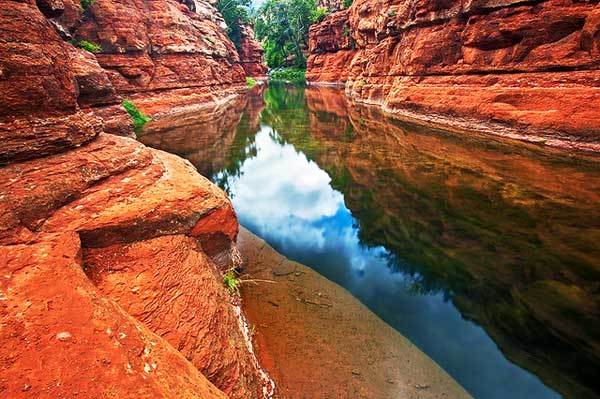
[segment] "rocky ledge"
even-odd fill
[[[183,4],[173,0],[146,0],[127,2],[96,0],[85,10],[72,0],[0,1],[0,160],[0,396],[13,398],[100,397],[171,398],[259,398],[269,396],[272,384],[255,359],[238,301],[227,292],[222,283],[222,271],[240,265],[235,243],[239,226],[232,205],[223,192],[196,172],[190,163],[174,155],[148,148],[131,138],[108,134],[133,135],[132,122],[119,104],[126,96],[156,117],[175,109],[206,106],[207,102],[224,101],[244,89],[246,76],[234,46],[227,38],[215,9],[208,3]],[[72,46],[85,39],[99,44],[102,50],[96,55]]]
[[[474,130],[567,148],[600,152],[600,127],[596,110],[600,108],[600,30],[600,13],[595,1],[587,2],[571,0],[522,1],[477,1],[355,0],[350,8],[332,14],[310,29],[310,50],[307,77],[310,82],[345,84],[346,93],[357,100],[381,105],[387,111],[400,117]]]
[[[222,285],[221,271],[238,264],[235,243],[238,226],[234,211],[224,193],[198,174],[188,162],[167,153],[149,149],[131,139],[102,134],[91,142],[74,150],[9,165],[1,169],[0,202],[0,255],[3,273],[0,283],[2,336],[0,390],[9,397],[19,397],[25,392],[41,397],[70,396],[74,391],[85,397],[96,397],[112,393],[122,397],[225,397],[222,392],[233,398],[261,397],[265,380],[243,334],[237,306]]]

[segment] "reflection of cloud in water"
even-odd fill
[[[330,187],[331,177],[291,145],[278,143],[276,134],[269,127],[262,127],[255,137],[256,155],[244,161],[237,176],[227,176],[227,184],[233,195],[233,202],[242,224],[263,238],[284,255],[312,267],[326,277],[340,284],[439,363],[477,397],[483,391],[487,399],[505,399],[507,386],[511,386],[511,398],[558,398],[556,394],[549,392],[536,377],[507,361],[482,328],[464,319],[452,303],[446,300],[443,293],[418,294],[412,283],[420,277],[392,271],[390,253],[384,247],[367,248],[361,245],[355,221],[344,203],[343,194]],[[218,179],[226,176],[216,175]]]

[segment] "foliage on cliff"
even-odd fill
[[[137,108],[137,107],[133,102],[129,100],[122,101],[122,106],[131,117],[134,125],[134,129],[136,132],[140,132],[144,125],[149,122],[151,118],[147,116]]]
[[[231,40],[239,50],[241,44],[242,34],[242,25],[248,22],[249,18],[248,11],[251,1],[249,0],[220,0],[217,4],[217,8],[221,13],[227,25],[227,31],[228,35]]]
[[[305,54],[308,48],[308,30],[310,25],[321,21],[327,13],[326,9],[317,6],[315,0],[267,0],[257,11],[255,19],[255,28],[257,37],[263,44],[266,61],[269,67],[274,68],[285,66],[292,66],[302,68],[306,68],[306,59]]]

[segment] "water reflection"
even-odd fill
[[[147,137],[160,137],[159,148],[173,142],[198,143],[196,148],[168,148],[191,159],[199,170],[210,176],[231,194],[241,222],[285,255],[306,264],[348,289],[372,310],[420,347],[478,398],[560,398],[539,379],[569,398],[598,398],[599,347],[600,257],[597,243],[600,238],[600,172],[596,161],[539,153],[533,149],[410,125],[385,118],[375,109],[349,104],[343,95],[331,89],[272,86],[264,95],[265,109],[255,95],[241,101],[238,113],[228,111],[225,124],[215,112],[210,121],[179,129],[185,140],[170,139],[169,128],[153,126]]]

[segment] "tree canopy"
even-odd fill
[[[306,67],[306,53],[308,49],[308,30],[310,25],[320,21],[327,13],[325,8],[317,7],[315,0],[266,0],[255,13],[254,17],[255,31],[258,40],[262,42],[265,53],[265,59],[269,67],[274,68],[285,66]]]
[[[248,11],[252,0],[220,0],[217,4],[217,8],[221,13],[228,27],[227,32],[229,37],[239,50],[241,40],[241,25],[249,22],[249,15]]]

